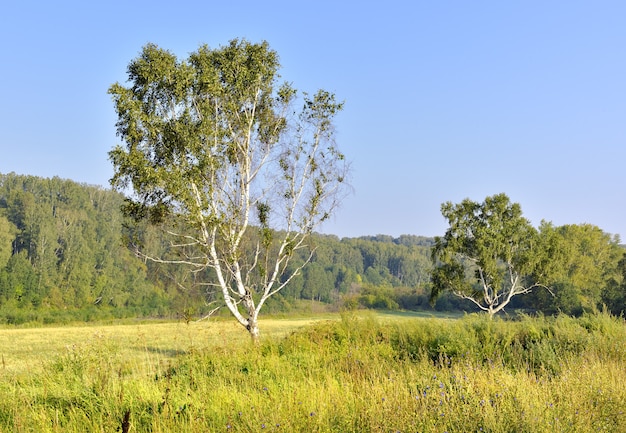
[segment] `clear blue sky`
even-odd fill
[[[337,124],[339,145],[352,161],[354,193],[322,231],[340,236],[417,234],[430,236],[443,234],[447,226],[440,213],[440,203],[471,198],[481,202],[486,196],[505,191],[536,226],[543,218],[558,225],[589,222],[626,239],[626,1],[393,1],[376,2],[306,1],[159,1],[55,2],[26,0],[5,2],[0,18],[0,172],[62,177],[106,187],[113,171],[106,154],[116,144],[114,107],[106,90],[113,82],[126,80],[126,67],[146,43],[153,42],[184,57],[204,43],[216,48],[234,38],[265,40],[280,54],[283,78],[310,92],[323,87],[347,102]]]

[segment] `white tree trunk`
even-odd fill
[[[259,341],[260,336],[260,332],[257,319],[249,318],[247,327],[246,327],[254,343],[258,343]]]

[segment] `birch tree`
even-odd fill
[[[221,302],[256,341],[259,336],[258,314],[267,300],[286,286],[311,259],[312,251],[307,244],[308,236],[333,213],[346,191],[347,162],[335,143],[334,118],[343,106],[331,93],[321,90],[312,95],[297,92],[289,83],[280,83],[278,54],[264,42],[256,44],[243,40],[234,40],[225,46],[214,49],[204,45],[183,61],[170,52],[149,43],[128,66],[128,85],[115,83],[109,90],[118,115],[117,130],[124,143],[108,153],[115,170],[111,185],[128,196],[123,212],[137,220],[146,219],[154,224],[161,224],[178,254],[176,258],[148,257],[138,249],[145,259],[187,266],[197,276],[212,275],[211,280],[203,282],[209,292],[217,293]],[[286,272],[291,258],[304,250],[308,259],[294,271]]]
[[[486,198],[482,204],[466,199],[457,205],[447,202],[441,206],[442,215],[448,220],[449,227],[443,237],[436,237],[432,253],[433,264],[431,301],[445,290],[450,290],[454,295],[472,302],[480,309],[492,316],[506,307],[514,296],[526,294],[538,287],[547,288],[539,265],[542,261],[543,251],[538,240],[538,232],[522,214],[520,204],[512,203],[505,194],[499,194]]]

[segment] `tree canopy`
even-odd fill
[[[50,179],[12,174],[0,175],[0,323],[44,323],[146,316],[190,319],[202,317],[211,311],[203,283],[215,277],[210,271],[194,274],[179,265],[143,260],[132,253],[135,246],[156,257],[174,257],[169,236],[145,221],[135,225],[125,224],[120,210],[124,197],[116,192],[57,178]],[[284,312],[299,310],[349,308],[400,308],[412,311],[429,308],[432,238],[404,235],[397,238],[382,235],[340,239],[336,236],[313,234],[308,241],[315,251],[310,266],[306,266],[274,297],[265,304],[265,311]],[[507,308],[549,314],[561,312],[575,315],[605,307],[618,316],[626,311],[626,250],[618,245],[619,240],[588,224],[560,226],[544,223],[539,226],[539,243],[547,252],[537,269],[553,275],[550,284],[553,295],[545,290],[534,290],[529,294],[514,297]],[[437,299],[435,308],[440,311],[475,311],[471,303],[446,292]],[[310,250],[301,249],[295,254],[288,267],[286,278],[309,258]],[[254,249],[247,249],[248,262],[253,262]],[[133,241],[129,250],[124,240]]]
[[[548,298],[543,294],[537,294],[534,300],[535,306],[539,306],[542,311],[553,313],[559,311],[569,314],[579,314],[585,311],[596,311],[602,303],[602,294],[610,287],[617,287],[624,282],[618,268],[620,259],[624,256],[624,249],[619,247],[619,238],[605,233],[598,227],[588,223],[557,226],[543,221],[539,228],[542,253],[542,260],[538,268],[543,274],[535,278],[549,277],[553,288],[554,296]]]
[[[213,277],[205,285],[221,294],[221,301],[254,338],[258,336],[258,314],[267,299],[284,288],[310,259],[289,273],[288,267],[294,252],[307,248],[306,238],[335,211],[345,191],[348,163],[335,143],[333,120],[343,106],[331,93],[321,90],[311,96],[305,93],[299,98],[298,92],[287,83],[279,83],[279,56],[264,42],[256,44],[243,40],[234,40],[215,50],[203,45],[182,62],[173,54],[152,44],[146,45],[139,56],[128,67],[129,86],[117,83],[110,87],[118,117],[117,129],[126,146],[116,146],[110,153],[115,172],[110,184],[121,191],[131,191],[124,213],[138,220],[145,219],[157,224],[165,223],[172,215],[177,223],[166,228],[177,250],[178,258],[148,257],[156,261],[165,261],[187,265],[198,275],[209,269]]]
[[[457,205],[447,202],[441,206],[442,215],[448,220],[449,227],[443,237],[436,237],[432,253],[432,259],[435,266],[432,276],[432,299],[436,298],[442,291],[450,290],[457,296],[471,301],[479,308],[492,315],[503,309],[514,296],[529,293],[533,288],[545,285],[541,280],[530,281],[530,277],[535,274],[540,253],[538,246],[538,234],[527,219],[523,217],[520,205],[512,202],[505,194],[498,194],[487,198],[481,203],[466,199]]]
[[[45,179],[32,176],[0,175],[0,309],[6,322],[20,322],[18,311],[39,310],[69,312],[99,307],[108,308],[120,315],[159,314],[159,308],[168,307],[167,295],[148,281],[145,264],[138,260],[120,242],[123,231],[122,218],[119,209],[124,200],[121,195],[104,189],[57,178]]]

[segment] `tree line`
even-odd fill
[[[0,174],[0,311],[5,322],[40,319],[54,321],[63,319],[136,316],[170,316],[187,312],[202,314],[211,309],[204,280],[212,275],[195,275],[183,267],[143,259],[135,254],[136,246],[149,253],[165,257],[171,248],[169,241],[157,228],[145,223],[136,224],[124,218],[120,210],[125,202],[123,195],[114,191],[59,178],[43,178],[12,174]],[[340,304],[345,295],[358,293],[361,287],[418,287],[426,284],[430,268],[429,255],[431,239],[415,236],[403,236],[396,239],[386,236],[347,239],[315,234],[313,238],[314,255],[311,263],[289,283],[270,309],[294,308],[300,300],[312,300],[326,304]],[[301,256],[295,258],[288,272],[297,269],[308,253],[303,251]]]
[[[180,266],[141,259],[134,252],[133,245],[140,243],[142,249],[166,257],[171,245],[158,229],[148,224],[133,224],[122,216],[123,195],[114,191],[59,178],[43,178],[12,174],[0,174],[0,320],[4,322],[85,320],[112,317],[204,315],[215,305],[205,284],[213,276],[195,274]],[[336,236],[315,234],[311,240],[314,257],[268,305],[268,311],[281,311],[305,307],[312,302],[338,308],[425,309],[474,311],[473,305],[446,292],[430,305],[433,238],[409,235],[396,238],[384,235],[340,239]],[[541,229],[552,241],[546,260],[559,258],[552,291],[538,289],[511,301],[510,309],[522,309],[531,312],[578,314],[605,306],[617,315],[626,311],[626,255],[614,238],[592,225],[572,225],[557,227],[547,223]],[[302,251],[286,271],[285,278],[307,258],[308,252]]]
[[[573,315],[596,310],[603,304],[615,312],[623,311],[624,291],[624,251],[619,245],[619,237],[604,233],[599,227],[588,224],[556,226],[543,220],[537,229],[522,214],[521,205],[512,203],[506,194],[501,193],[486,198],[481,204],[468,198],[457,204],[446,202],[440,207],[450,226],[443,237],[436,237],[432,253],[433,264],[431,298],[435,299],[441,292],[447,292],[472,303],[479,309],[492,316],[510,305],[524,306],[528,309],[551,313],[558,311]]]

